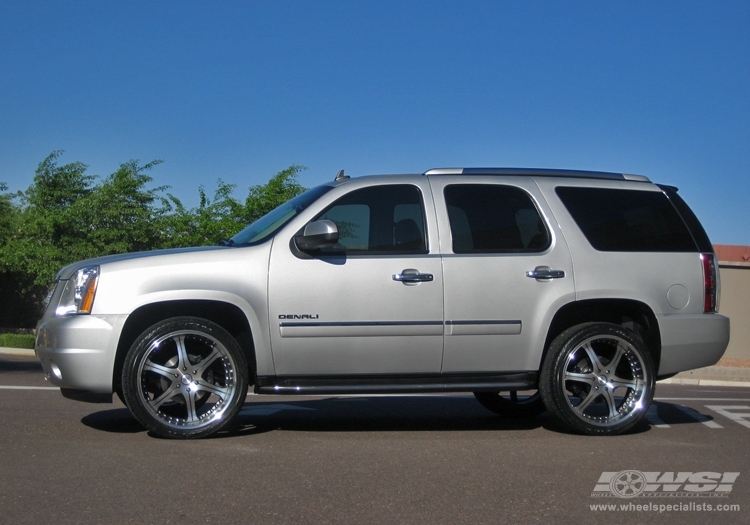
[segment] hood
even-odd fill
[[[56,276],[56,280],[68,280],[80,267],[137,259],[166,255],[186,253],[219,250],[233,249],[234,248],[223,246],[207,246],[201,247],[180,248],[118,254],[111,255],[88,259],[73,263],[61,269]]]

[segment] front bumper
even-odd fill
[[[729,343],[730,331],[730,322],[728,317],[717,314],[695,314],[693,315],[670,315],[658,317],[658,321],[661,334],[662,347],[658,375],[663,376],[716,364],[724,353]]]
[[[38,325],[35,351],[43,366],[47,379],[53,384],[62,388],[84,391],[96,394],[111,394],[113,390],[113,371],[118,342],[127,315],[85,315],[64,317],[44,316]]]

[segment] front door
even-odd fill
[[[430,252],[431,240],[436,247],[437,232],[434,217],[427,216],[426,210],[433,210],[429,186],[424,177],[411,184],[379,184],[358,188],[353,182],[336,188],[333,202],[311,220],[327,219],[336,223],[340,238],[336,245],[307,255],[296,250],[289,234],[276,236],[271,255],[269,281],[269,308],[274,365],[278,376],[311,375],[440,373],[443,345],[443,279],[440,255]]]

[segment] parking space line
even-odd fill
[[[746,402],[750,401],[750,398],[710,398],[688,397],[655,397],[654,400],[657,401],[738,401],[736,402],[742,401]]]
[[[744,405],[706,405],[706,408],[710,409],[745,427],[750,428],[750,421],[746,420],[750,418],[750,412],[741,412],[743,413],[732,412],[732,410],[745,410],[750,411],[750,406]]]
[[[724,428],[723,426],[717,423],[708,417],[702,414],[696,410],[692,408],[677,404],[672,405],[685,414],[701,423],[710,428],[719,429]]]

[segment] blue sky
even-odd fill
[[[197,204],[197,187],[203,184],[211,195],[219,178],[237,185],[236,196],[244,199],[248,186],[264,183],[270,176],[294,163],[309,167],[299,178],[308,187],[330,179],[343,167],[350,174],[421,172],[434,167],[487,166],[586,169],[643,174],[658,182],[676,185],[705,225],[713,242],[750,245],[750,1],[565,2],[560,1],[202,1],[6,1],[0,3],[0,177],[14,191],[27,189],[39,162],[54,150],[66,150],[60,162],[82,161],[90,166],[89,173],[106,176],[128,159],[163,160],[150,174],[190,207]]]

